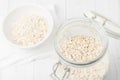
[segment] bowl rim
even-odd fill
[[[46,41],[51,34],[53,30],[54,25],[54,21],[52,13],[49,11],[50,10],[41,5],[36,5],[38,4],[34,5],[36,4],[27,4],[25,5],[19,6],[15,8],[6,14],[7,15],[3,18],[2,25],[2,32],[4,37],[9,44],[16,47],[21,48],[33,48],[38,46]],[[30,7],[28,6],[33,6],[38,8],[43,9],[47,12],[49,13],[47,14],[49,14],[51,18],[51,23],[52,21],[51,25],[52,23],[50,30],[47,34],[42,41],[40,41],[35,44],[26,46],[18,45],[9,40],[5,34],[4,29],[5,19],[6,21],[7,17],[16,11],[20,9],[26,7]]]

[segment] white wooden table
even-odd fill
[[[8,63],[13,62],[14,62],[5,67],[0,69],[0,80],[52,80],[49,75],[50,75],[54,60],[51,59],[52,55],[55,54],[54,48],[52,43],[53,43],[52,37],[41,46],[36,49],[35,49],[28,51],[24,50],[22,51],[11,46],[10,46],[5,42],[1,32],[2,26],[0,26],[0,66],[3,65],[8,65]],[[57,17],[59,21],[57,22],[61,23],[66,20],[70,18],[78,17],[82,17],[83,16],[82,13],[88,10],[93,10],[103,14],[108,17],[120,24],[120,0],[0,0],[0,21],[2,21],[2,18],[10,11],[16,7],[25,4],[32,3],[40,5],[55,5],[55,10]],[[120,64],[120,41],[110,38],[109,53],[110,51],[110,69],[105,80],[120,80],[120,68],[119,70]],[[24,59],[17,60],[18,58],[28,55],[26,54],[31,54],[33,58],[31,60],[30,58],[23,60]],[[45,59],[40,59],[38,58],[42,55],[35,55],[38,54],[45,54],[41,56],[47,55],[45,57],[41,57]],[[55,26],[54,28],[56,29],[57,27]],[[35,60],[36,59],[38,60]]]

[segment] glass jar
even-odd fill
[[[109,61],[108,44],[108,39],[106,35],[108,34],[115,38],[120,38],[120,30],[117,24],[114,23],[108,19],[95,12],[89,12],[84,14],[84,16],[87,18],[81,19],[71,19],[61,25],[56,34],[55,40],[55,44],[54,44],[56,52],[59,58],[59,61],[53,67],[53,73],[50,75],[56,80],[103,80],[106,74],[109,67]],[[78,51],[79,52],[80,52],[79,50],[86,47],[82,47],[86,45],[87,45],[85,41],[86,40],[92,45],[95,44],[94,46],[95,49],[91,52],[89,52],[90,50],[87,51],[92,55],[87,54],[88,55],[84,57],[80,56],[83,55],[85,54],[81,54],[78,56],[73,57],[72,53],[73,54]],[[84,45],[79,46],[77,45],[77,47],[81,47],[81,49],[79,49],[72,45],[71,47],[69,46],[66,45],[71,44],[72,44],[71,42],[73,42],[73,39],[71,39],[71,37],[77,35],[81,35],[80,36],[76,38],[82,39],[79,43],[82,44]],[[72,51],[73,47],[76,51],[73,52]],[[64,44],[65,46],[61,48],[61,45]],[[100,41],[100,44],[98,42],[96,43],[96,40]],[[94,38],[93,42],[91,42],[92,38]],[[114,27],[114,28],[113,30],[110,26]],[[92,53],[93,51],[98,51],[93,53],[95,54]],[[114,32],[114,29],[118,29],[116,30]],[[102,46],[100,50],[99,47]],[[69,42],[69,40],[72,40],[72,41]],[[78,44],[78,43],[75,43],[75,45]],[[84,42],[83,39],[84,39],[85,39]],[[66,41],[66,43],[63,42]],[[71,48],[69,49],[68,49],[69,47]],[[87,50],[85,49],[84,49],[82,50]],[[85,52],[86,55],[87,52]],[[97,45],[98,45],[100,46],[96,46]],[[82,38],[81,37],[82,34]],[[91,47],[93,46],[89,46]],[[92,48],[88,48],[90,49]],[[67,53],[66,51],[67,49]],[[98,54],[99,52],[99,56]],[[79,54],[75,54],[77,55]],[[87,38],[88,37],[90,38]],[[65,51],[62,51],[63,50]],[[63,54],[64,53],[66,54]],[[69,55],[70,54],[72,55]],[[98,56],[95,56],[96,55]]]

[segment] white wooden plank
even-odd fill
[[[2,80],[2,72],[0,70],[0,80]]]
[[[120,8],[119,10],[120,6],[120,1],[118,0],[95,0],[95,10],[100,13],[106,16],[107,17],[108,17],[115,21],[119,23],[119,19],[120,19],[119,15],[120,13]]]
[[[109,14],[109,10],[108,12],[109,8],[109,4],[108,6],[109,2],[109,0],[95,0],[95,11],[96,11],[105,15],[105,16]]]
[[[9,46],[5,43],[4,39],[5,40],[3,37],[2,30],[2,22],[4,18],[7,13],[8,7],[8,0],[0,0],[0,45],[1,43],[0,48],[0,60],[4,57],[9,55],[10,53],[6,51],[6,48],[10,49],[9,48]]]
[[[28,64],[22,65],[25,66],[24,72],[25,74],[25,80],[35,80],[34,77],[34,73],[35,69],[34,71],[35,67],[34,69],[34,63],[30,63]]]
[[[30,64],[20,65],[16,65],[17,67],[17,75],[16,79],[19,80],[34,80],[34,64],[32,63],[28,63]]]
[[[30,64],[21,65],[23,64],[18,65],[10,66],[2,70],[0,70],[0,80],[34,80],[34,74],[33,76],[34,72],[34,67],[33,63],[28,63]]]
[[[15,8],[22,5],[29,4],[35,4],[36,2],[36,0],[8,0],[8,10],[9,12],[13,10]]]
[[[55,8],[58,19],[59,23],[63,22],[65,19],[65,7],[66,3],[65,5],[65,0],[38,0],[35,2],[39,5],[47,5],[52,4],[50,5],[55,5]]]
[[[34,69],[35,71],[34,76],[35,76],[34,80],[52,80],[52,78],[50,76],[51,72],[52,74],[52,70],[53,64],[52,59],[48,58],[50,59],[41,60],[34,62]]]
[[[120,55],[118,55],[120,52],[118,49],[118,46],[120,46],[120,44],[119,40],[117,40],[110,38],[110,40],[109,44],[110,42],[109,47],[110,60],[110,64],[109,69],[106,79],[107,80],[120,80],[116,78],[118,78],[118,71],[117,68],[118,70],[117,65],[116,63],[118,62],[117,57]]]
[[[1,74],[0,80],[16,80],[17,74],[17,73],[16,69],[17,71],[16,67],[12,67],[14,66],[7,68],[4,70],[0,70]],[[17,80],[18,80],[18,79],[17,78]]]
[[[110,38],[109,53],[110,51],[110,67],[109,71],[105,80],[119,80],[120,78],[119,76],[120,72],[119,74],[120,69],[118,68],[119,64],[120,61],[118,57],[120,57],[120,53],[119,55],[120,51],[119,49],[120,47],[120,41],[118,40],[117,40]],[[105,15],[105,16],[109,17],[114,21],[118,23],[119,23],[120,19],[119,17],[120,11],[119,0],[96,0],[96,11]]]
[[[83,17],[83,13],[90,10],[95,10],[95,1],[93,0],[67,0],[66,4],[67,8],[67,12],[66,10],[67,14],[67,18],[81,17]]]
[[[108,13],[108,17],[112,18],[112,20],[118,23],[120,23],[120,0],[108,0],[108,8],[109,6],[108,11],[109,9]]]
[[[25,67],[27,67],[22,65],[20,66],[15,66],[16,68],[16,76],[14,76],[15,80],[26,80],[25,77]]]
[[[8,0],[0,0],[0,17],[2,17],[6,15],[8,8]]]
[[[62,0],[57,1],[59,0],[30,0],[30,2],[41,4],[54,4],[52,3],[56,4],[57,8],[58,15],[60,16],[60,20],[63,21],[64,21],[66,15],[67,17],[68,18],[78,17],[82,16],[82,12],[86,11],[87,10],[95,10],[105,15],[106,16],[110,17],[114,20],[118,22],[119,22],[120,18],[119,14],[120,14],[120,8],[119,4],[120,4],[119,0],[96,0],[96,4],[94,6],[94,1],[89,0],[67,0],[66,4],[65,2],[64,4],[64,0],[60,1]],[[5,70],[1,72],[0,70],[0,80],[52,80],[47,78],[50,78],[47,76],[49,76],[46,72],[45,74],[44,71],[45,69],[47,73],[47,71],[50,73],[51,67],[52,65],[48,63],[51,63],[49,58],[44,61],[37,61],[33,64],[29,64],[22,66],[19,65],[19,68],[16,69],[15,67],[9,67],[9,69],[5,69]],[[111,58],[110,70],[108,74],[106,79],[104,80],[119,80],[120,78],[119,76],[120,72],[119,65],[120,67],[120,55],[119,57],[120,49],[119,51],[120,46],[120,42],[118,40],[110,39],[110,45],[109,49],[111,54],[109,55],[111,55],[110,60]],[[11,9],[16,6],[14,5],[24,4],[24,2],[29,3],[29,0],[13,0],[14,3],[10,2],[9,8],[10,7]],[[49,52],[50,49],[48,49],[48,53]],[[48,43],[44,44],[47,45],[48,45]],[[67,11],[65,11],[66,9],[67,7]],[[46,47],[49,48],[49,46]],[[43,73],[43,74],[41,73],[42,71]],[[48,75],[44,75],[46,74],[47,74]],[[39,51],[38,49],[37,51]],[[18,79],[17,77],[18,75]],[[114,6],[115,5],[117,6]],[[95,6],[97,7],[94,7]],[[44,50],[43,51],[44,53]],[[22,74],[23,73],[25,74]],[[42,76],[44,77],[41,77]],[[20,77],[22,78],[19,78]]]

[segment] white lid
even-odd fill
[[[84,12],[84,16],[88,18],[92,19],[101,24],[104,28],[109,36],[114,37],[112,38],[120,39],[120,25],[117,24],[110,19],[105,17],[98,13],[93,11],[89,11],[85,13]]]

